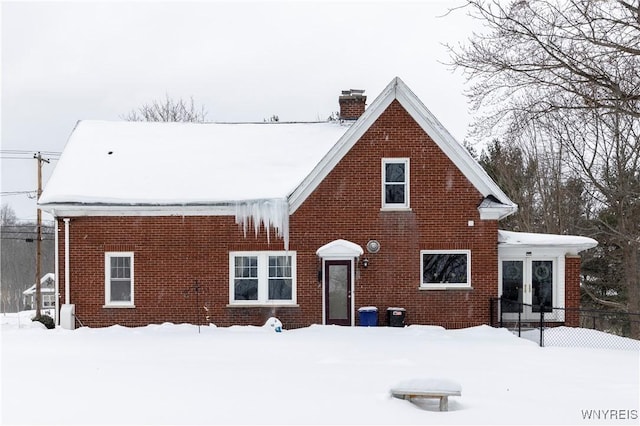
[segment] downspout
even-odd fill
[[[70,254],[69,245],[69,228],[70,218],[64,218],[65,227],[65,255],[64,253],[65,261],[65,304],[70,304],[70,285],[69,281],[70,277],[69,263],[69,252]]]
[[[58,242],[59,234],[59,227],[58,218],[54,216],[55,227],[54,246],[54,299],[55,303],[54,310],[54,317],[55,323],[58,327],[60,325],[59,310],[60,306],[59,305],[59,240]]]

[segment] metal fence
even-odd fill
[[[640,340],[631,337],[640,330],[640,313],[574,308],[561,308],[542,305],[528,304],[500,298],[493,298],[490,305],[490,325],[496,327],[503,327],[509,329],[520,337],[533,341],[543,346],[588,347],[599,348],[640,350]]]

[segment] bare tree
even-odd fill
[[[17,222],[17,218],[15,212],[12,207],[8,204],[2,204],[0,211],[0,225],[13,225]]]
[[[472,16],[482,21],[488,30],[474,36],[467,45],[450,49],[454,64],[464,70],[472,83],[469,93],[475,110],[489,112],[477,120],[492,126],[514,113],[527,112],[531,118],[559,109],[581,110],[586,109],[597,109],[603,112],[614,111],[640,118],[640,6],[638,2],[577,0],[513,0],[509,6],[502,6],[503,1],[467,0],[467,9]],[[499,105],[498,109],[482,107]]]
[[[510,216],[501,223],[502,228],[525,232],[541,232],[563,234],[584,233],[589,219],[589,204],[585,196],[585,189],[581,180],[575,176],[563,174],[557,153],[531,151],[524,149],[518,144],[495,140],[486,147],[478,158],[479,162],[488,173],[519,207],[518,214]]]
[[[196,107],[192,96],[187,102],[182,98],[175,100],[166,95],[164,100],[154,100],[150,103],[145,104],[138,108],[132,110],[126,115],[121,116],[122,119],[129,121],[175,122],[202,122],[206,121],[207,113],[203,106]]]
[[[593,225],[588,233],[616,250],[601,250],[601,256],[618,256],[625,299],[621,306],[632,312],[640,311],[640,2],[627,0],[607,1],[579,0],[518,0],[506,5],[499,1],[467,0],[466,10],[486,25],[487,31],[475,35],[466,45],[451,48],[452,64],[464,70],[470,83],[469,95],[477,115],[473,130],[476,137],[497,134],[535,156],[555,177],[555,183],[565,183],[576,176],[586,197],[589,211],[585,213]],[[636,327],[632,335],[640,337],[640,327]],[[607,303],[606,293],[599,301]],[[552,191],[557,197],[562,192]]]

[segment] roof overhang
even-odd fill
[[[155,204],[96,204],[74,203],[53,203],[38,205],[42,210],[47,212],[56,217],[104,216],[220,216],[233,216],[236,212],[236,204],[225,203],[219,204],[180,204],[182,205],[170,204],[163,205]]]
[[[518,207],[516,204],[504,204],[498,201],[493,196],[489,196],[484,198],[480,205],[478,206],[478,210],[480,214],[480,220],[499,220],[504,218],[516,212]]]
[[[362,248],[358,244],[342,239],[338,239],[322,246],[316,252],[317,255],[322,258],[348,258],[361,256],[364,252]]]
[[[580,236],[518,232],[498,230],[498,246],[500,254],[516,253],[521,254],[533,250],[541,250],[566,255],[577,255],[583,251],[597,246],[598,242],[592,238]]]

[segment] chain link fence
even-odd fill
[[[640,330],[640,313],[573,308],[560,308],[541,305],[528,304],[494,297],[491,301],[490,310],[490,326],[508,328],[518,336],[535,342],[542,346],[569,347],[585,347],[630,350],[640,350],[640,340],[631,337],[637,336]],[[564,326],[565,322],[571,324],[578,324],[578,327],[572,327]]]

